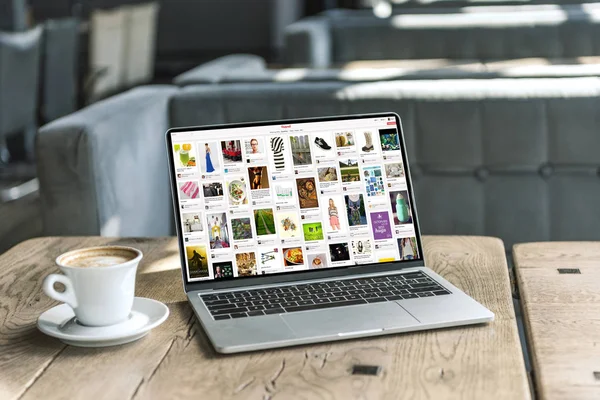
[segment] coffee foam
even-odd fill
[[[60,264],[70,267],[88,268],[91,267],[109,267],[125,263],[134,259],[139,255],[139,254],[131,250],[118,247],[104,247],[102,248],[86,249],[74,252],[65,256],[60,259]]]

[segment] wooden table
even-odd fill
[[[517,278],[527,335],[527,339],[532,358],[535,386],[540,399],[600,399],[600,242],[546,242],[515,245],[513,253]],[[579,274],[559,273],[558,269],[579,269]]]
[[[89,238],[41,238],[22,243],[0,257],[0,399],[100,398],[115,399],[218,399],[225,398],[248,399],[294,398],[311,399],[391,399],[406,398],[446,399],[527,399],[530,395],[511,297],[507,267],[503,245],[499,239],[479,237],[425,237],[425,253],[430,266],[497,314],[495,322],[484,325],[298,347],[227,356],[215,353],[185,299],[182,286],[177,243],[174,238],[144,239]],[[137,247],[144,252],[137,283],[137,295],[157,299],[167,304],[171,312],[169,319],[143,339],[126,345],[100,349],[71,347],[38,331],[35,323],[40,313],[57,304],[42,293],[41,286],[46,274],[57,271],[53,261],[60,253],[77,248],[117,243]],[[383,371],[379,376],[350,375],[352,364],[380,365]]]

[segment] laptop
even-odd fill
[[[493,320],[494,314],[427,267],[425,263],[416,207],[400,119],[395,113],[372,114],[260,122],[170,129],[166,134],[174,209],[181,257],[184,288],[190,304],[217,352],[232,353],[487,322]]]

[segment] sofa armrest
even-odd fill
[[[266,69],[266,63],[264,59],[258,56],[249,54],[235,54],[218,58],[214,60],[200,65],[174,78],[173,83],[179,86],[186,86],[196,84],[208,84],[221,82],[232,72],[248,75],[256,74],[261,75]]]
[[[284,59],[287,64],[317,68],[325,68],[331,66],[332,61],[332,41],[328,19],[323,16],[318,16],[303,19],[287,26],[284,33]]]
[[[80,111],[50,123],[40,129],[36,143],[44,235],[157,236],[173,234],[173,216],[164,135],[168,127],[167,103],[169,98],[178,90],[172,86],[148,86],[135,89],[92,105]]]
[[[25,140],[26,152],[31,156],[33,144],[33,135],[36,129],[36,112],[38,100],[39,67],[43,29],[39,26],[28,31],[12,33],[0,32],[0,143],[4,136],[26,132]]]

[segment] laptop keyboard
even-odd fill
[[[341,280],[271,288],[200,295],[215,321],[220,320],[304,311],[372,303],[446,295],[451,293],[422,271],[407,273],[365,278]]]

